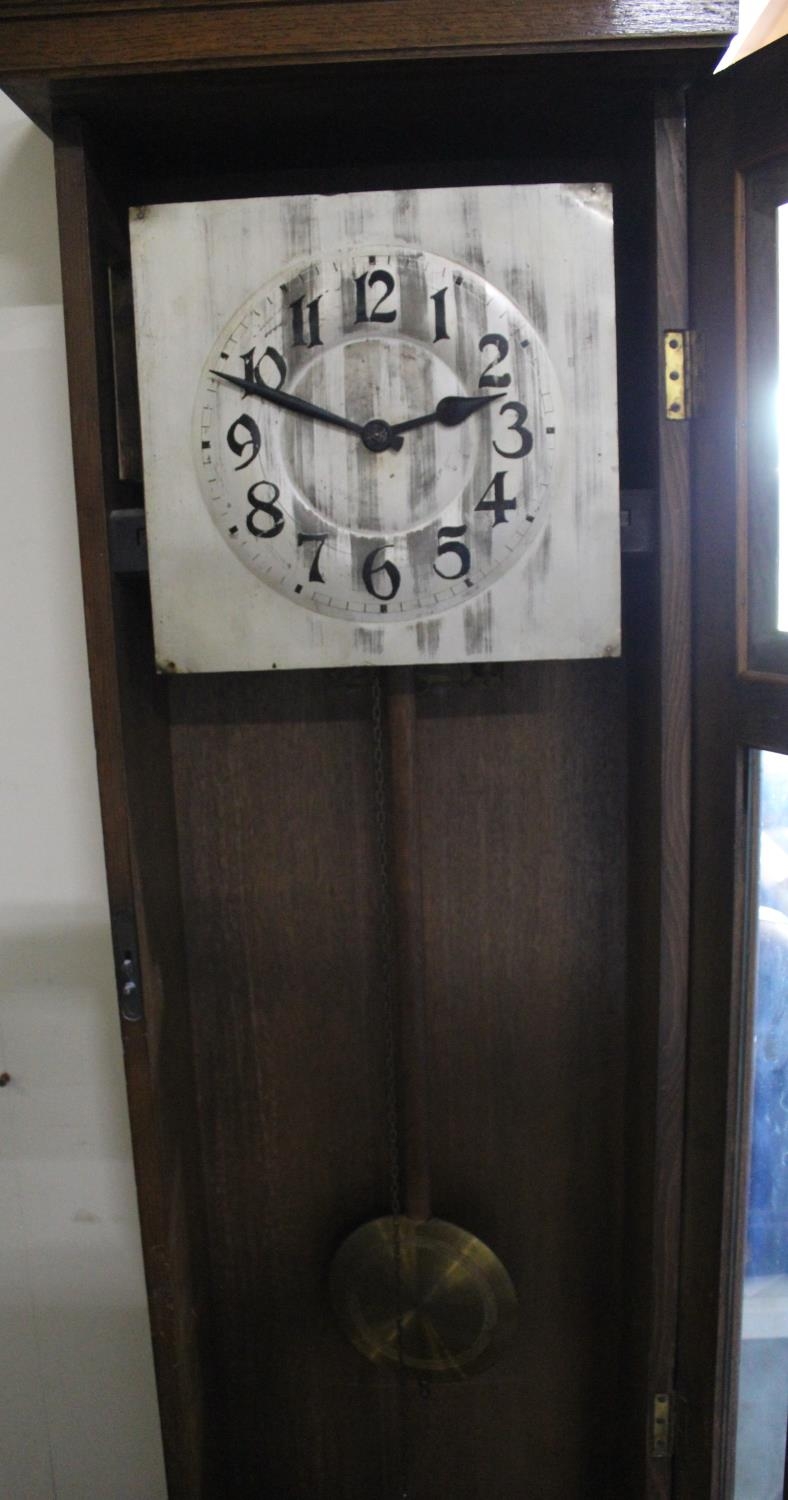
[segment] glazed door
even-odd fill
[[[676,1500],[712,1495],[723,1500],[771,1500],[784,1494],[786,1413],[788,1409],[788,1190],[782,1134],[788,1066],[785,869],[788,745],[788,639],[786,466],[788,118],[785,84],[788,44],[779,42],[710,83],[693,101],[690,116],[690,180],[693,322],[700,345],[703,377],[693,424],[695,466],[696,686],[693,930],[686,1209],[678,1371],[681,1423],[676,1465]]]

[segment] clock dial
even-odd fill
[[[440,614],[484,591],[541,541],[547,519],[563,439],[559,385],[546,348],[522,309],[475,270],[426,249],[352,246],[284,268],[232,316],[205,361],[194,404],[194,452],[205,502],[217,529],[242,563],[267,586],[310,611],[351,621],[402,622]]]
[[[256,670],[616,655],[619,641],[619,517],[612,200],[606,185],[555,183],[271,197],[154,205],[133,210],[130,219],[152,605],[157,661],[168,672]]]

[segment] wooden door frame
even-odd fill
[[[676,1460],[676,1500],[732,1495],[735,1434],[736,1345],[739,1314],[736,1297],[742,1250],[738,1209],[745,1188],[744,1123],[750,966],[747,899],[752,841],[750,804],[754,785],[747,748],[788,751],[788,681],[749,673],[739,648],[745,620],[746,527],[743,523],[745,476],[737,449],[746,415],[742,403],[745,344],[741,172],[780,143],[788,149],[788,108],[784,91],[785,51],[779,43],[698,91],[690,109],[690,221],[692,318],[700,341],[703,375],[701,403],[693,418],[694,696],[690,1027],[677,1386],[680,1393],[681,1437]]]
[[[654,1397],[674,1391],[679,1287],[679,1259],[685,1088],[686,1084],[689,952],[691,578],[690,573],[690,436],[688,423],[668,419],[665,408],[662,345],[664,331],[689,327],[689,305],[687,237],[686,120],[683,95],[664,98],[655,122],[657,273],[657,342],[659,373],[660,676],[661,698],[660,755],[661,818],[660,827],[660,951],[652,1223],[653,1267],[648,1384],[650,1405],[645,1422],[652,1427]],[[669,1434],[667,1455],[658,1452],[650,1430],[646,1439],[648,1461],[646,1494],[649,1500],[668,1500],[672,1492]]]

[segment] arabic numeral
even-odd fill
[[[230,450],[241,459],[246,451],[252,449],[248,457],[234,467],[237,471],[249,466],[259,454],[261,446],[261,437],[260,430],[256,422],[249,415],[243,415],[232,423],[227,433],[227,442]],[[245,439],[238,435],[244,432],[248,434]]]
[[[305,332],[304,319],[304,307],[305,297],[301,296],[290,304],[290,309],[292,317],[292,344],[296,345],[312,347],[323,344],[320,336],[319,305],[322,293],[305,305],[308,316],[308,339]]]
[[[498,409],[500,414],[515,412],[515,419],[508,426],[506,430],[519,436],[518,446],[513,449],[502,448],[493,440],[493,446],[500,456],[513,459],[526,456],[533,450],[533,433],[524,426],[528,416],[527,409],[522,403],[514,401],[507,401]]]
[[[445,557],[451,554],[459,560],[459,568],[453,572],[443,572],[438,566],[437,562],[433,564],[433,569],[438,576],[448,581],[458,580],[466,576],[470,569],[471,561],[469,549],[459,538],[463,537],[467,530],[467,525],[455,527],[449,526],[439,528],[437,535],[439,544],[437,551],[438,557]]]
[[[487,333],[479,340],[479,351],[483,353],[486,348],[494,348],[497,352],[496,357],[492,359],[483,372],[479,380],[479,388],[503,389],[511,384],[511,376],[508,372],[496,375],[489,373],[505,360],[509,352],[509,342],[503,335],[492,333]]]
[[[322,550],[329,533],[297,533],[297,546],[301,547],[304,543],[316,543],[316,549],[312,558],[307,581],[322,584],[325,580],[320,570],[320,559]]]
[[[270,539],[279,535],[284,528],[285,517],[277,503],[280,493],[279,488],[271,481],[259,481],[250,488],[247,494],[247,499],[250,509],[246,519],[247,528],[252,535],[259,538]],[[258,518],[262,515],[267,516],[272,524],[267,528],[262,528],[258,523]],[[264,489],[271,490],[272,499],[259,498],[256,492]]]
[[[446,319],[446,304],[447,288],[445,287],[438,292],[431,294],[431,300],[434,305],[434,323],[435,331],[433,342],[437,342],[449,338]]]
[[[244,379],[251,382],[268,386],[273,389],[282,389],[287,377],[287,366],[283,356],[269,344],[258,359],[255,347],[240,356],[244,367]],[[278,379],[270,378],[273,372]]]
[[[382,312],[383,305],[391,296],[395,289],[395,278],[385,269],[377,269],[370,273],[363,273],[355,278],[356,298],[356,323],[372,321],[389,323],[395,321],[398,311],[390,309]],[[367,311],[367,287],[380,286],[384,289],[370,312]]]
[[[505,489],[506,471],[499,471],[494,476],[475,508],[478,511],[492,511],[494,518],[492,523],[493,527],[508,521],[506,512],[516,508],[516,499],[510,499],[505,496]],[[494,498],[486,499],[492,489]]]
[[[373,549],[366,557],[362,569],[362,580],[369,594],[376,599],[388,602],[395,597],[400,587],[401,573],[394,563],[387,559],[377,564],[374,560],[392,544],[384,544]],[[382,590],[380,586],[385,578],[388,584],[388,592]]]

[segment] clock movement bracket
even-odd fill
[[[121,576],[144,574],[148,572],[148,560],[144,509],[139,507],[113,509],[109,515],[109,541],[111,568],[114,574]],[[650,489],[625,489],[620,492],[621,555],[641,555],[654,553],[656,544],[655,509],[655,492]]]
[[[111,567],[114,574],[121,576],[148,574],[148,558],[145,515],[142,507],[113,509],[109,514],[109,546]]]

